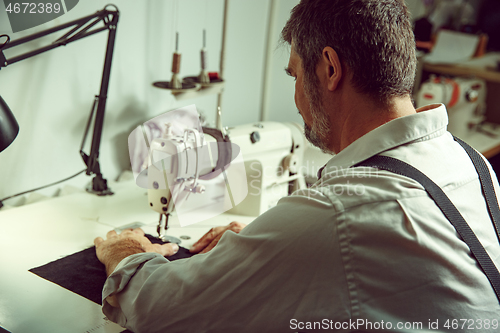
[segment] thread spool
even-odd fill
[[[206,43],[206,31],[204,28],[203,33],[203,46],[200,52],[201,62],[201,71],[198,77],[198,81],[203,84],[210,84],[210,79],[206,71],[206,67],[207,63],[206,60],[207,52],[205,51]]]
[[[181,54],[176,52],[173,55],[172,68],[171,72],[177,74],[181,71],[180,70]]]
[[[178,74],[180,71],[180,66],[181,54],[176,51],[173,55],[172,66],[172,77],[169,86],[172,89],[182,89],[182,84],[178,76]]]
[[[206,54],[207,56],[205,49],[203,48],[200,53],[201,59],[201,69],[204,70],[206,69]]]
[[[206,68],[206,50],[205,52],[206,44],[206,31],[204,28],[203,33],[203,42],[201,52],[201,66],[202,70],[205,70]]]
[[[158,81],[153,83],[154,86],[159,88],[172,90],[173,94],[178,93],[183,90],[192,90],[197,89],[197,85],[193,82],[182,82],[179,76],[181,59],[181,53],[178,52],[179,48],[179,34],[177,31],[175,39],[175,51],[173,54],[171,71],[172,73],[172,77],[170,81]]]

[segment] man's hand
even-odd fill
[[[106,271],[108,276],[112,273],[121,260],[133,254],[146,252],[150,252],[162,254],[164,256],[170,256],[176,253],[179,249],[178,245],[174,243],[158,244],[152,244],[144,235],[144,231],[139,228],[135,229],[127,229],[118,234],[113,230],[107,233],[106,240],[100,237],[95,238],[94,243],[96,247],[96,253],[98,258],[106,267]]]
[[[247,225],[239,222],[232,222],[226,226],[221,226],[210,229],[202,238],[195,243],[193,245],[189,251],[192,253],[205,253],[209,251],[217,244],[224,233],[229,230],[238,233]]]

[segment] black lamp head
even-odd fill
[[[5,149],[13,142],[17,135],[19,131],[19,126],[13,114],[0,95],[0,153]]]

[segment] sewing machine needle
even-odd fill
[[[162,239],[161,228],[162,221],[163,215],[164,214],[160,214],[159,221],[157,228],[158,238]]]

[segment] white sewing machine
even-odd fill
[[[257,216],[274,206],[279,199],[298,189],[306,187],[303,167],[304,151],[308,145],[299,124],[292,123],[262,122],[229,128],[226,134],[230,142],[226,141],[220,132],[208,129],[203,134],[195,129],[185,129],[184,135],[172,135],[171,124],[167,124],[167,129],[162,136],[153,140],[150,145],[147,177],[148,189],[148,199],[151,207],[161,215],[157,230],[159,235],[163,240],[178,241],[165,235],[168,224],[168,218],[175,207],[181,226],[191,224],[225,212],[238,215]],[[166,222],[162,221],[162,216],[166,216]]]
[[[238,126],[229,130],[229,136],[232,142],[238,145],[242,152],[245,163],[246,176],[248,189],[248,194],[244,200],[230,211],[234,214],[252,216],[257,216],[276,205],[278,200],[296,190],[306,187],[303,168],[304,154],[307,146],[303,131],[299,124],[295,123],[260,122],[260,123]]]
[[[417,100],[417,107],[423,106],[436,103],[442,103],[446,105],[449,117],[448,130],[454,135],[463,138],[469,134],[482,121],[484,117],[486,93],[486,84],[484,80],[477,78],[462,78],[458,77],[453,79],[437,76],[432,76],[429,80],[422,84],[418,93]]]

